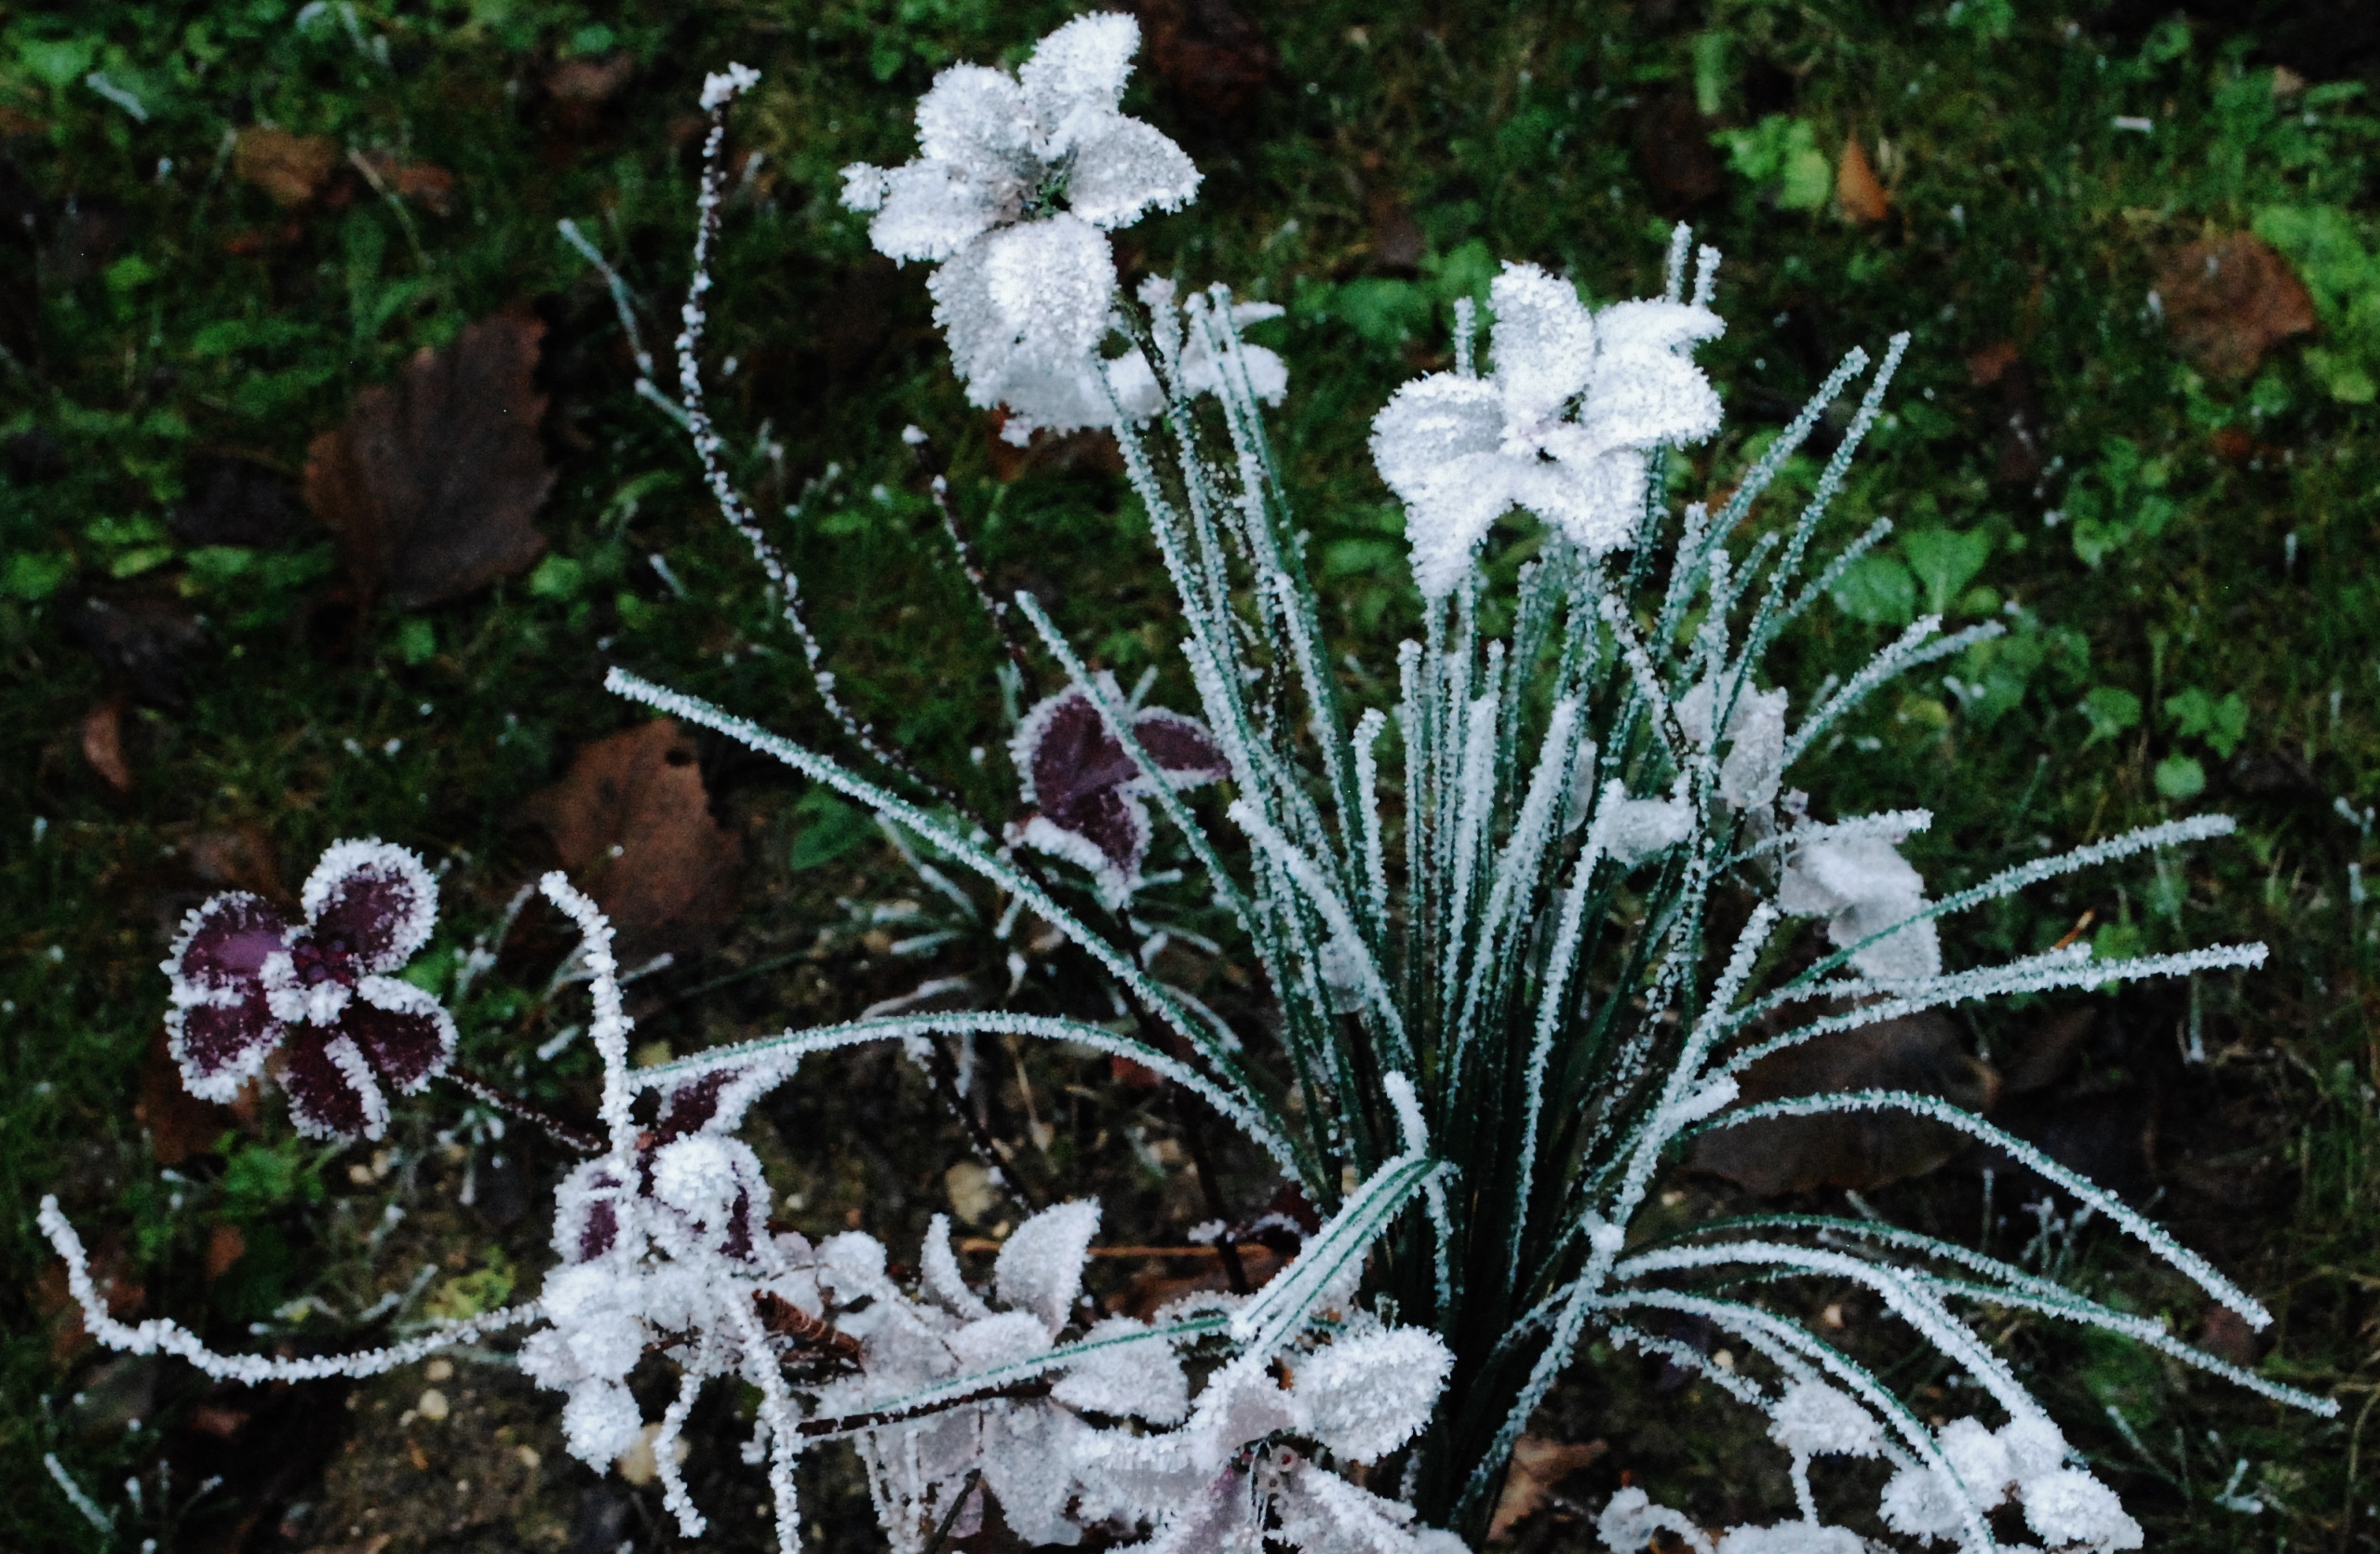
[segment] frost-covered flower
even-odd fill
[[[309,1136],[335,1139],[381,1138],[388,1118],[387,1090],[415,1093],[445,1069],[457,1040],[453,1022],[431,993],[393,977],[428,939],[437,917],[437,884],[413,852],[375,839],[338,842],[324,854],[300,894],[304,921],[293,925],[260,897],[242,892],[221,893],[191,911],[163,969],[172,984],[168,1045],[190,1092],[203,1098],[228,1102],[247,1079],[270,1069],[288,1095],[295,1125]]]
[[[1720,335],[1724,323],[1706,308],[1662,301],[1626,301],[1590,315],[1570,283],[1527,264],[1507,264],[1492,287],[1491,378],[1436,373],[1404,385],[1375,419],[1370,447],[1382,477],[1405,505],[1414,574],[1424,596],[1440,599],[1454,590],[1492,522],[1516,505],[1553,525],[1591,555],[1630,545],[1642,515],[1647,452],[1658,445],[1698,441],[1716,431],[1721,416],[1718,396],[1687,354],[1693,344]]]
[[[1776,897],[1779,907],[1789,913],[1825,917],[1828,937],[1837,947],[1848,947],[1906,920],[1927,905],[1922,877],[1897,851],[1894,838],[1873,835],[1822,837],[1795,850],[1786,862]],[[1851,956],[1849,965],[1863,975],[1882,981],[1933,977],[1943,971],[1939,933],[1934,920],[1928,918],[1904,926]]]
[[[1010,829],[1011,839],[1079,864],[1094,874],[1107,901],[1121,904],[1136,885],[1151,835],[1145,797],[1152,790],[1091,699],[1074,688],[1037,703],[1020,723],[1011,749],[1024,800],[1037,811]],[[1141,708],[1131,712],[1133,735],[1176,791],[1228,777],[1229,764],[1208,730],[1196,719],[1161,708]],[[1125,705],[1110,675],[1098,679],[1102,697],[1112,708]]]
[[[1040,424],[1060,430],[1111,422],[1097,378],[1096,348],[1106,332],[1117,277],[1105,233],[1129,225],[1150,209],[1176,209],[1194,196],[1201,176],[1185,153],[1162,132],[1118,111],[1139,30],[1128,15],[1099,14],[1077,18],[1043,39],[1015,76],[986,66],[955,65],[940,74],[917,108],[919,157],[894,169],[857,163],[844,170],[846,207],[873,213],[870,239],[889,258],[941,262],[930,285],[959,376],[978,406],[1008,405],[1019,438]]]
[[[1746,686],[1736,696],[1730,709],[1724,738],[1729,748],[1718,772],[1720,797],[1740,811],[1763,810],[1776,798],[1784,769],[1788,693],[1782,689],[1760,691]],[[1676,717],[1687,734],[1707,750],[1713,745],[1712,723],[1719,685],[1715,676],[1699,683],[1676,703]]]

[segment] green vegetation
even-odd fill
[[[155,1463],[264,1451],[204,1411],[249,1405],[135,1373],[63,1337],[32,1205],[55,1190],[145,1313],[208,1323],[227,1345],[329,1342],[385,1292],[461,1316],[534,1287],[554,1158],[435,1092],[388,1146],[334,1152],[295,1138],[270,1106],[168,1140],[169,1089],[146,1087],[165,983],[155,969],[176,919],[207,892],[291,890],[330,840],[377,834],[443,865],[446,915],[417,972],[451,994],[475,936],[551,861],[523,812],[583,744],[640,720],[598,690],[615,662],[823,743],[832,739],[741,543],[708,506],[675,424],[636,391],[603,278],[557,232],[567,218],[621,271],[647,343],[663,347],[682,286],[704,71],[746,60],[766,80],[735,123],[739,158],[711,301],[711,398],[856,710],[992,810],[1014,793],[998,752],[997,651],[948,560],[902,426],[923,427],[949,465],[956,505],[1000,587],[1030,587],[1125,683],[1155,668],[1161,702],[1188,705],[1145,535],[1112,476],[1080,448],[1021,462],[963,405],[918,275],[868,258],[861,221],[837,204],[838,169],[901,160],[908,104],[943,63],[1016,56],[1069,7],[981,0],[825,0],[805,7],[454,0],[404,7],[110,1],[0,14],[0,1543],[31,1551],[98,1545],[41,1467],[46,1452],[121,1517],[117,1547],[332,1547],[350,1538],[289,1510],[341,1501],[250,1466],[186,1516],[157,1504]],[[2036,1226],[2003,1176],[1997,1199],[1971,1168],[1873,1195],[1876,1206],[1943,1233],[2064,1260],[2096,1292],[2347,1405],[2339,1423],[2284,1413],[2011,1312],[2000,1341],[2169,1550],[2380,1546],[2380,1032],[2371,837],[2380,765],[2380,127],[2360,83],[2294,78],[2257,61],[2252,40],[2176,21],[2113,38],[2010,1],[1459,7],[1312,3],[1267,14],[1269,84],[1228,114],[1198,78],[1145,74],[1134,111],[1175,133],[1206,171],[1190,211],[1135,227],[1141,271],[1229,282],[1289,311],[1256,337],[1283,351],[1292,390],[1276,422],[1338,625],[1385,646],[1411,628],[1399,520],[1363,440],[1402,381],[1440,364],[1459,298],[1482,295],[1499,260],[1566,269],[1596,302],[1653,291],[1671,217],[1724,250],[1728,334],[1702,355],[1730,408],[1720,439],[1677,462],[1680,501],[1728,489],[1835,359],[1904,328],[1916,334],[1892,408],[1828,523],[1835,544],[1889,516],[1894,534],[1772,662],[1803,705],[1923,612],[2010,627],[1947,668],[1887,690],[1842,736],[1845,807],[1935,810],[1910,851],[1937,891],[2130,825],[2212,808],[2239,814],[2238,840],[1962,919],[1944,937],[1951,964],[2083,938],[2105,954],[2262,937],[2276,954],[2260,973],[2097,1000],[2096,1021],[2038,1088],[2019,1062],[2081,1000],[2021,1005],[1972,1031],[2010,1085],[1999,1116],[2088,1156],[2281,1316],[2264,1338],[2202,1328],[2203,1306],[2087,1226]],[[227,459],[294,506],[308,444],[468,323],[525,307],[543,354],[548,550],[532,567],[470,596],[410,611],[373,594],[301,504],[288,516],[214,484]],[[917,880],[862,815],[703,748],[715,812],[745,839],[739,924],[646,984],[638,1038],[680,1050],[838,1016],[935,973],[882,947]],[[805,1227],[939,1206],[957,1128],[897,1068],[822,1067],[760,1147]],[[1558,1430],[1674,1503],[1741,1520],[1777,1486],[1736,1471],[1750,1437],[1714,1400],[1661,1392],[1633,1357],[1581,1373]],[[1168,1137],[1106,1065],[1035,1074],[1015,1107],[1041,1158],[1109,1194],[1115,1225],[1163,1235]],[[560,1105],[585,1099],[585,1044],[548,982],[565,940],[534,914],[455,1003],[464,1058]],[[2231,376],[2191,365],[2173,256],[2253,232],[2310,299],[2311,331],[2275,330],[2255,298],[2216,308],[2207,328],[2255,338]],[[475,1523],[485,1547],[565,1547],[588,1479],[543,1441],[543,1485]],[[418,1374],[323,1428],[413,1471],[373,1409],[413,1399]],[[863,1493],[807,1488],[815,1537],[866,1547]],[[1854,138],[1886,202],[1858,224],[1836,185]],[[1924,1413],[1957,1379],[1890,1372]],[[1817,465],[1789,463],[1778,504],[1807,489]],[[1522,527],[1499,529],[1499,568],[1526,555]]]

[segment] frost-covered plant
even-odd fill
[[[607,925],[558,875],[544,888],[581,926],[604,1072],[603,1134],[558,1194],[554,1267],[535,1302],[388,1351],[319,1361],[212,1355],[173,1324],[110,1320],[54,1202],[42,1211],[95,1334],[244,1378],[374,1371],[495,1326],[531,1323],[523,1369],[560,1393],[572,1450],[599,1466],[646,1428],[628,1379],[657,1361],[679,1378],[659,1426],[673,1440],[711,1379],[741,1378],[763,1400],[746,1460],[769,1463],[783,1547],[796,1542],[792,1461],[813,1440],[854,1440],[894,1547],[914,1552],[976,1527],[990,1504],[1030,1541],[1137,1540],[1145,1549],[1426,1554],[1482,1528],[1517,1438],[1591,1335],[1668,1359],[1764,1413],[1790,1466],[1799,1517],[1714,1536],[1631,1487],[1603,1507],[1597,1533],[1619,1554],[1664,1534],[1723,1554],[1852,1554],[1861,1536],[1822,1521],[1810,1478],[1822,1458],[1881,1459],[1891,1469],[1875,1520],[1900,1537],[1987,1550],[2020,1521],[2047,1549],[2130,1549],[2143,1534],[1964,1310],[2028,1310],[2118,1334],[2296,1407],[2333,1406],[2192,1348],[2140,1318],[1967,1247],[1865,1218],[1761,1213],[1657,1234],[1644,1213],[1661,1171],[1700,1134],[1771,1119],[1886,1110],[1933,1119],[2005,1151],[2261,1329],[2258,1302],[2106,1191],[1938,1096],[1875,1090],[1744,1103],[1738,1078],[1763,1059],[1838,1032],[1963,1001],[2262,963],[2261,944],[2104,961],[2078,944],[1979,969],[1945,970],[1939,922],[2044,880],[2229,831],[2219,817],[2169,823],[2023,864],[1938,900],[1898,850],[1926,812],[1845,815],[1784,783],[1812,744],[1887,680],[1996,633],[1923,619],[1801,717],[1758,677],[1767,650],[1889,526],[1879,522],[1810,576],[1809,551],[1906,343],[1894,339],[1802,511],[1749,544],[1736,535],[1784,462],[1871,364],[1855,351],[1718,510],[1666,505],[1668,449],[1715,431],[1718,405],[1690,350],[1715,334],[1715,255],[1676,234],[1664,297],[1590,311],[1565,281],[1513,264],[1496,281],[1486,377],[1461,313],[1454,370],[1405,386],[1373,423],[1378,470],[1405,502],[1423,618],[1395,656],[1393,701],[1363,708],[1342,676],[1260,416],[1282,380],[1238,338],[1244,305],[1155,282],[1122,300],[1100,229],[1189,198],[1197,176],[1169,141],[1115,113],[1135,34],[1122,18],[1087,18],[1047,38],[1018,79],[961,66],[920,104],[921,161],[850,179],[886,252],[945,261],[935,290],[969,394],[1029,424],[1112,426],[1171,582],[1198,716],[1145,707],[1083,662],[1039,600],[1015,599],[1063,684],[1020,719],[1014,811],[978,816],[851,717],[823,670],[816,688],[851,756],[843,761],[617,668],[607,682],[624,696],[718,731],[875,810],[943,898],[996,943],[1028,914],[1088,957],[1116,1019],[994,1010],[867,1017],[631,1069]],[[1271,1280],[1246,1289],[1228,1203],[1194,1149],[1233,1292],[1191,1297],[1140,1321],[1102,1313],[1081,1293],[1098,1207],[1065,1202],[1025,1220],[980,1288],[968,1281],[937,1219],[906,1283],[873,1238],[772,1231],[759,1159],[733,1135],[746,1107],[814,1053],[889,1039],[947,1076],[948,1044],[984,1036],[1076,1042],[1139,1063],[1270,1158],[1322,1220]],[[1791,1279],[1862,1288],[1982,1389],[1990,1413],[1929,1426],[1884,1381],[1765,1298]],[[682,413],[724,513],[754,546],[817,671],[790,575],[724,473],[697,370],[727,106],[757,78],[740,67],[714,79],[694,282],[679,343]],[[1231,1022],[1152,971],[1159,918],[1202,927],[1263,982],[1264,1019]],[[1475,551],[1515,507],[1548,525],[1492,635]],[[1710,1322],[1750,1360],[1728,1370],[1660,1333],[1679,1316]],[[229,1008],[282,974],[256,965],[179,1002]],[[665,1440],[653,1455],[681,1530],[704,1528]],[[1830,950],[1793,954],[1794,921],[1816,918]],[[1159,844],[1181,869],[1143,873]]]

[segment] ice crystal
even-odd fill
[[[241,891],[216,895],[189,913],[163,969],[169,979],[168,1046],[192,1093],[228,1102],[247,1080],[269,1070],[289,1097],[293,1121],[309,1136],[380,1139],[389,1118],[388,1093],[418,1092],[446,1068],[456,1040],[455,1025],[432,994],[394,977],[427,940],[436,920],[437,888],[421,861],[407,850],[371,839],[343,841],[328,850],[300,892],[303,919],[294,925],[262,899]]]
[[[1491,378],[1450,372],[1429,375],[1401,388],[1374,422],[1371,447],[1379,473],[1405,505],[1415,576],[1425,596],[1440,599],[1453,591],[1495,518],[1517,505],[1546,521],[1592,556],[1630,545],[1643,512],[1647,452],[1659,445],[1700,441],[1718,428],[1717,395],[1685,352],[1724,331],[1721,320],[1706,308],[1660,301],[1625,301],[1591,314],[1569,281],[1526,264],[1508,264],[1492,285]]]

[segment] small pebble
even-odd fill
[[[430,1360],[424,1367],[425,1379],[433,1383],[441,1383],[450,1378],[455,1372],[451,1361],[442,1357]]]
[[[535,1448],[524,1444],[516,1448],[515,1455],[524,1468],[533,1470],[540,1466],[542,1459],[541,1455]]]
[[[450,1403],[445,1394],[435,1387],[422,1392],[415,1406],[415,1412],[421,1418],[434,1422],[444,1420],[450,1414]]]

